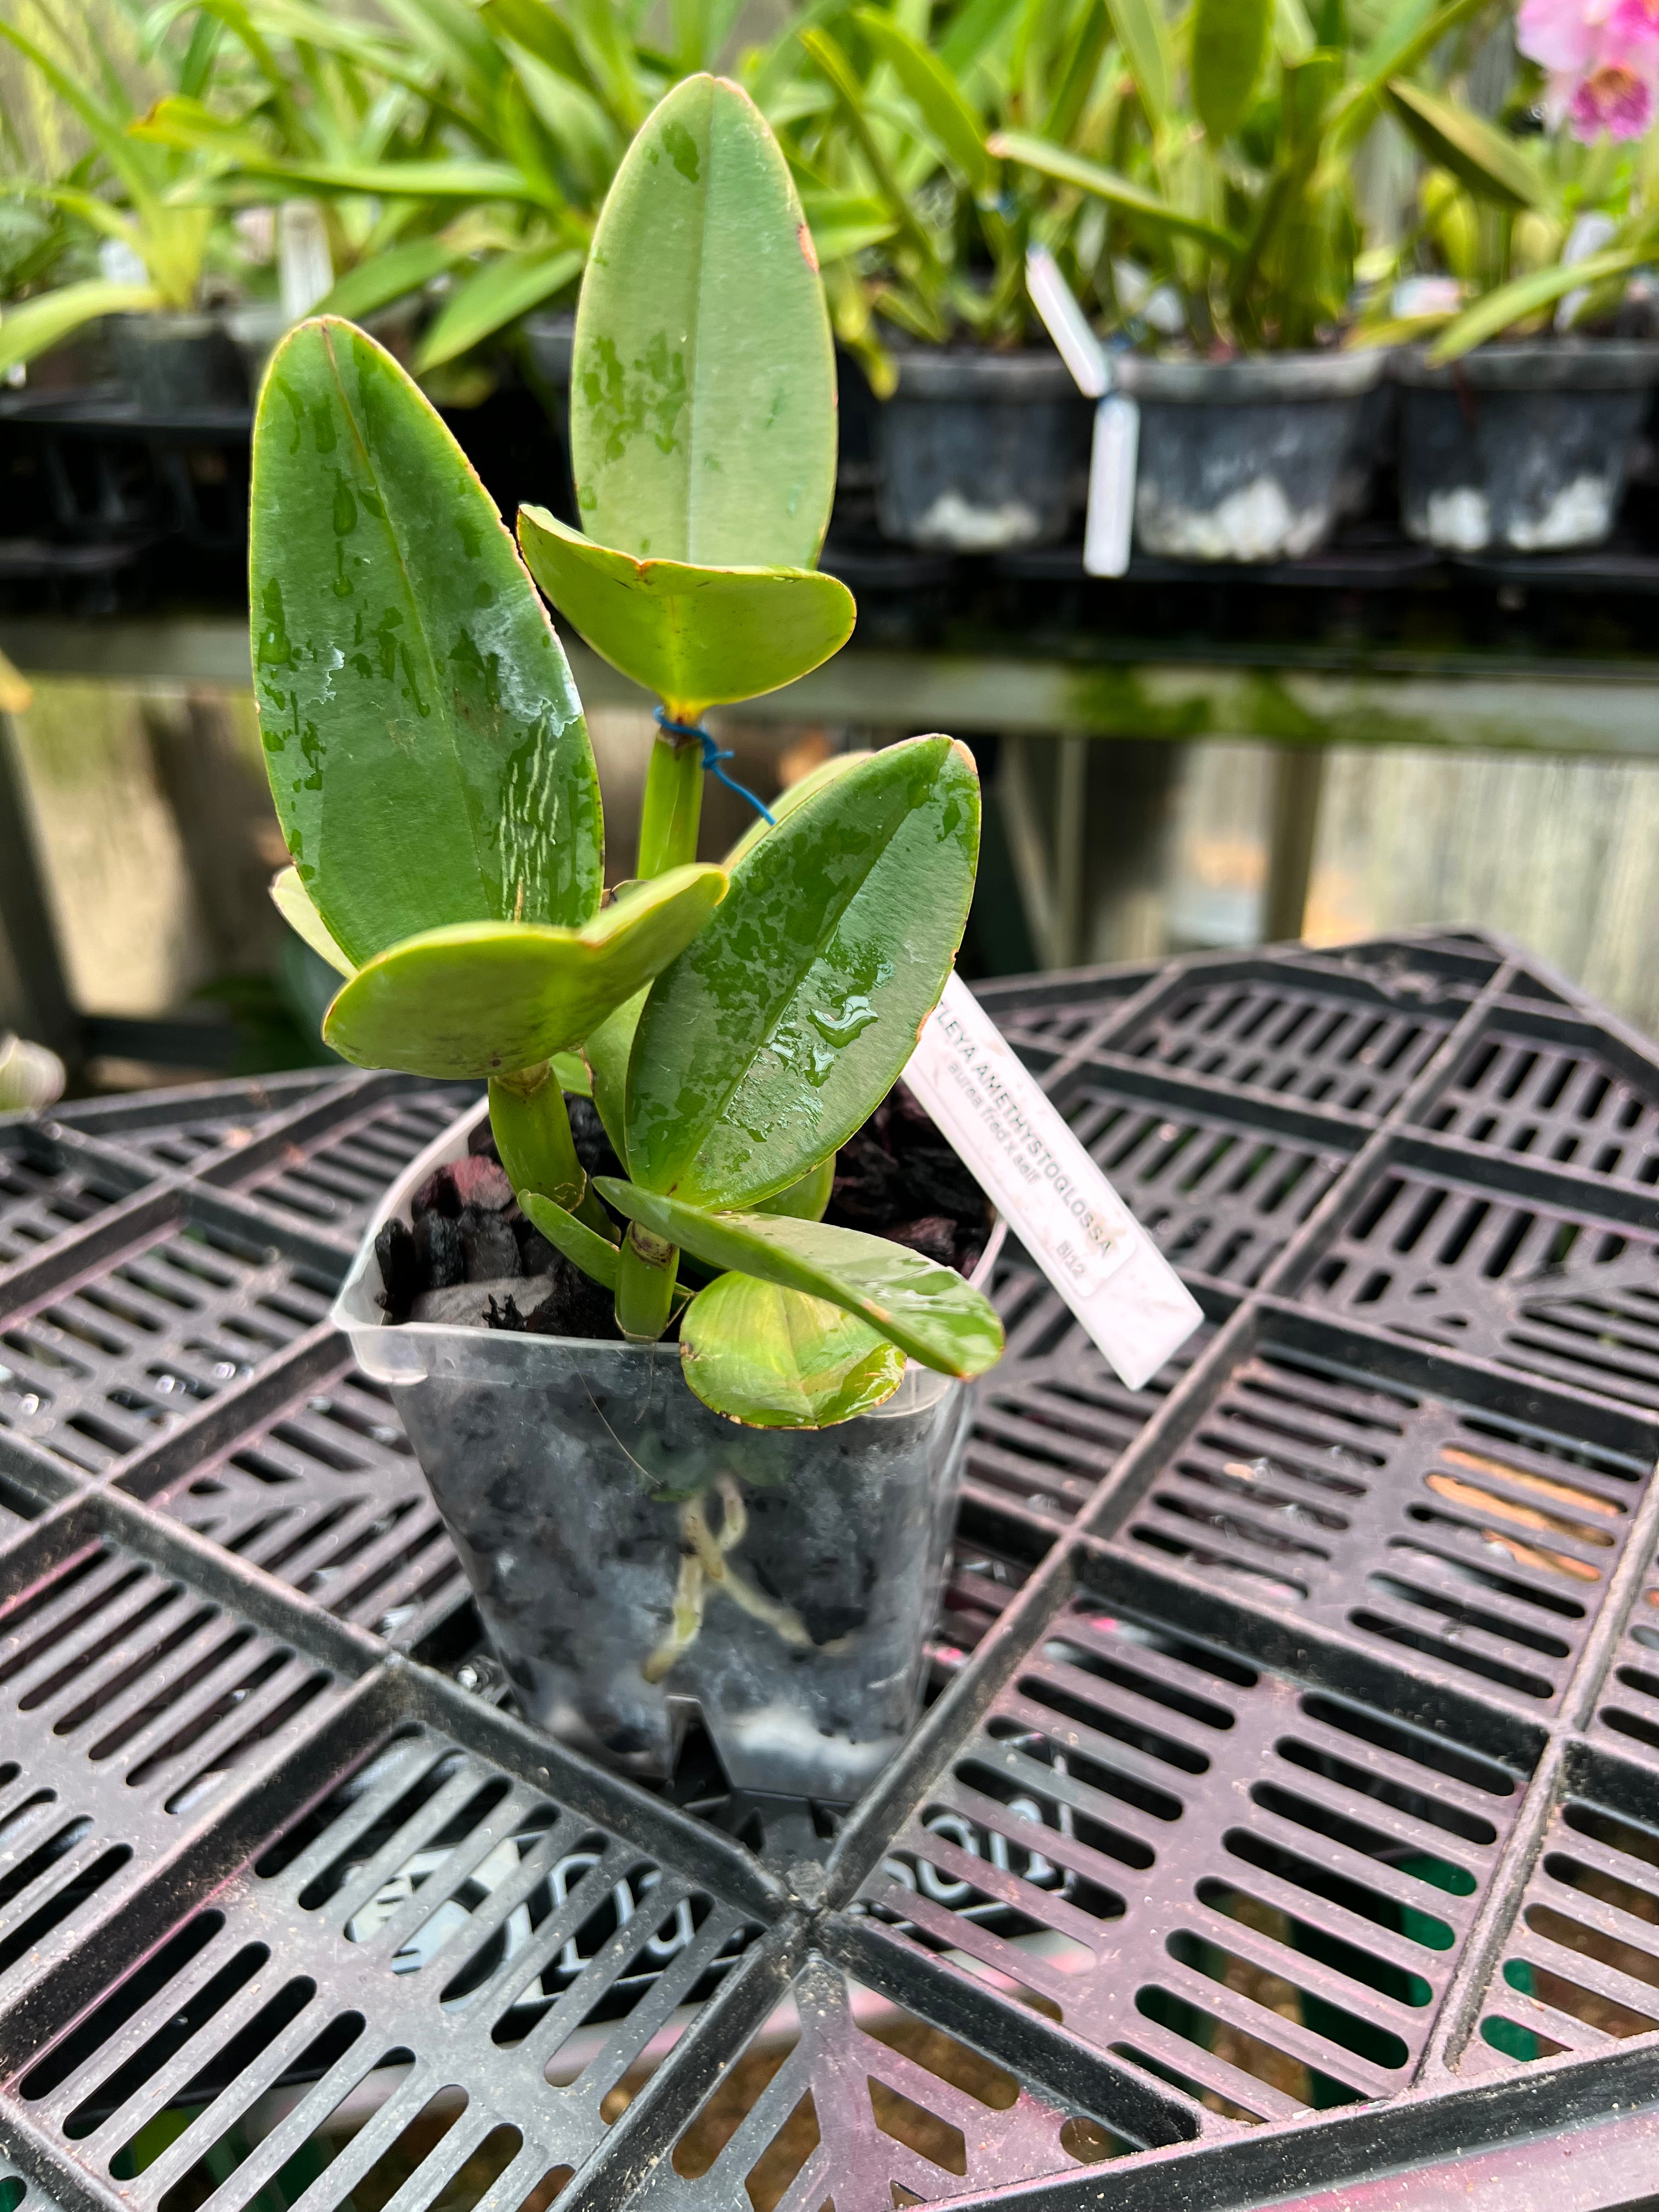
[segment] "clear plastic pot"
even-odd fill
[[[529,1718],[608,1765],[643,1778],[667,1778],[688,1722],[699,1713],[734,1787],[844,1802],[856,1797],[898,1749],[921,1709],[927,1637],[940,1585],[972,1403],[967,1387],[911,1364],[896,1395],[872,1413],[821,1431],[757,1431],[719,1418],[682,1381],[678,1350],[412,1322],[389,1327],[375,1303],[381,1286],[373,1237],[389,1218],[409,1218],[411,1194],[435,1166],[465,1154],[481,1104],[412,1164],[386,1196],[334,1310],[365,1372],[388,1384],[476,1595],[489,1635]]]

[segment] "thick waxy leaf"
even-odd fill
[[[583,1039],[582,1053],[590,1077],[590,1094],[618,1158],[627,1165],[625,1111],[627,1069],[638,1024],[648,992],[648,984],[617,1009]]]
[[[271,788],[285,837],[307,892],[340,948],[356,963],[438,925],[501,921],[578,928],[596,913],[603,881],[599,787],[579,701],[546,612],[489,499],[449,432],[392,357],[349,324],[330,319],[301,325],[280,346],[266,377],[255,428],[252,503],[252,611],[256,690]]]
[[[869,750],[857,750],[830,757],[770,801],[771,824],[757,816],[721,863],[730,872],[773,827],[786,819],[822,788],[873,757]]]
[[[666,701],[679,719],[692,719],[708,706],[748,699],[790,683],[829,659],[849,637],[856,614],[853,596],[838,580],[814,570],[701,568],[668,560],[638,560],[586,538],[538,507],[521,507],[518,531],[525,559],[543,591],[592,647],[611,664]]]
[[[1266,61],[1273,15],[1273,0],[1198,0],[1194,16],[1191,76],[1194,100],[1207,134],[1218,143],[1236,129],[1248,110]]]
[[[521,1211],[557,1250],[590,1277],[614,1292],[617,1283],[618,1249],[551,1199],[543,1194],[527,1191],[516,1194]]]
[[[571,410],[572,453],[582,526],[599,544],[633,554],[706,565],[811,566],[823,539],[833,491],[836,450],[835,380],[830,324],[805,218],[780,149],[749,96],[727,82],[698,75],[679,84],[646,119],[617,172],[596,231],[576,319]]]
[[[325,927],[301,881],[295,867],[291,865],[277,872],[270,887],[271,899],[286,921],[311,949],[339,973],[349,977],[355,972],[353,963],[340,950]]]
[[[899,1075],[947,976],[967,916],[977,857],[980,792],[971,757],[945,737],[893,745],[827,785],[760,841],[735,869],[725,908],[653,986],[639,1024],[629,1066],[626,1117],[629,1171],[646,1187],[705,1205],[742,1206],[781,1190],[854,1133]]]
[[[724,894],[726,878],[713,866],[689,866],[668,872],[623,895],[582,930],[562,930],[516,923],[461,924],[420,933],[363,966],[335,998],[324,1020],[324,1040],[354,1064],[441,1077],[479,1077],[529,1068],[580,1041],[690,941]]]
[[[832,1194],[837,1154],[832,1152],[799,1179],[770,1198],[758,1203],[756,1210],[769,1214],[787,1216],[811,1221],[821,1220]]]
[[[858,1315],[881,1334],[931,1369],[965,1377],[982,1373],[1000,1357],[1004,1332],[993,1306],[957,1273],[882,1238],[825,1224],[757,1213],[715,1213],[674,1201],[615,1178],[594,1178],[593,1188],[607,1203],[706,1264],[749,1275],[823,1299]]]
[[[726,1273],[693,1297],[682,1320],[679,1337],[684,1375],[690,1389],[710,1409],[744,1425],[766,1428],[825,1428],[868,1411],[892,1395],[903,1376],[904,1356],[869,1325],[836,1305],[739,1273]]]
[[[1550,197],[1548,184],[1514,141],[1481,117],[1401,78],[1389,82],[1389,94],[1392,110],[1428,160],[1455,175],[1476,196],[1510,209],[1547,205]]]

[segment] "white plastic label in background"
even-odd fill
[[[1119,577],[1127,571],[1131,552],[1139,435],[1139,404],[1127,396],[1113,392],[1109,356],[1094,333],[1051,253],[1041,245],[1029,247],[1026,258],[1027,293],[1083,395],[1097,402],[1093,433],[1084,554],[1085,572],[1096,576]]]
[[[1118,577],[1127,573],[1131,556],[1139,436],[1138,402],[1121,393],[1110,393],[1097,401],[1094,426],[1084,552],[1085,572],[1095,576]]]
[[[1027,293],[1080,391],[1085,397],[1099,399],[1111,388],[1109,358],[1047,247],[1035,246],[1029,248],[1026,258]]]
[[[1041,1087],[961,981],[952,975],[938,1006],[924,1025],[903,1078],[1121,1380],[1132,1389],[1142,1388],[1200,1323],[1202,1310],[1116,1194]]]

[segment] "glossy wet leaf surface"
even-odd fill
[[[811,1221],[821,1220],[832,1194],[837,1154],[831,1153],[799,1180],[757,1205],[757,1210],[769,1214],[785,1215]]]
[[[333,939],[357,965],[420,930],[500,920],[579,928],[597,911],[603,881],[599,786],[579,701],[547,614],[488,495],[438,416],[391,356],[349,324],[327,319],[302,325],[277,349],[263,389],[252,447],[251,612],[256,693],[273,799],[301,882]]]
[[[890,1395],[903,1376],[904,1356],[863,1321],[828,1302],[740,1273],[726,1273],[693,1297],[681,1322],[680,1341],[683,1372],[690,1389],[712,1410],[750,1426],[789,1428],[826,1427],[867,1412]]]
[[[618,1249],[547,1195],[523,1190],[516,1194],[522,1212],[559,1252],[594,1280],[612,1291],[616,1290],[618,1266]]]
[[[921,1024],[939,998],[965,924],[977,855],[980,793],[971,757],[946,738],[927,738],[890,747],[824,786],[753,847],[733,872],[727,901],[690,947],[656,980],[641,1015],[627,1073],[626,1135],[629,1172],[646,1187],[702,1204],[737,1206],[772,1195],[846,1140],[884,1096],[911,1054]]]
[[[717,867],[693,866],[671,872],[620,896],[582,931],[564,931],[513,923],[467,924],[419,933],[367,964],[337,994],[324,1019],[324,1041],[355,1064],[440,1077],[483,1077],[531,1067],[580,1042],[689,942],[716,906],[727,880]]]
[[[604,1127],[619,1159],[626,1165],[625,1098],[628,1063],[648,988],[647,985],[589,1033],[582,1043],[582,1054],[589,1076],[589,1091]]]
[[[856,611],[852,595],[838,580],[814,570],[702,568],[668,560],[641,561],[594,543],[533,506],[520,510],[519,538],[530,571],[557,610],[602,658],[666,702],[679,719],[695,718],[706,707],[756,697],[795,680],[828,659],[850,636]]]
[[[836,452],[835,380],[830,324],[805,217],[781,152],[748,95],[722,79],[688,77],[645,120],[620,167],[601,214],[577,312],[571,396],[571,443],[580,524],[596,543],[631,554],[718,567],[748,564],[803,568],[816,561],[833,497]]]
[[[710,1267],[731,1270],[828,1301],[854,1314],[929,1368],[963,1377],[980,1374],[994,1364],[1003,1349],[1002,1325],[989,1302],[958,1273],[885,1239],[827,1224],[757,1213],[717,1213],[680,1203],[615,1179],[599,1177],[592,1186],[605,1202]]]
[[[769,831],[826,786],[873,757],[868,750],[857,750],[833,756],[820,763],[770,801],[771,824],[757,816],[723,859],[722,865],[730,872]]]

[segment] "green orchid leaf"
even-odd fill
[[[805,568],[704,568],[613,551],[568,528],[542,508],[521,507],[518,532],[524,558],[542,590],[591,647],[614,666],[667,702],[678,719],[694,720],[706,707],[749,699],[791,683],[827,660],[850,636],[855,617],[854,597],[837,579]]]
[[[1650,250],[1638,246],[1617,248],[1528,275],[1486,295],[1455,319],[1435,343],[1427,357],[1431,367],[1450,363],[1516,322],[1559,301],[1570,292],[1630,273],[1651,258]]]
[[[618,170],[597,227],[576,318],[570,437],[581,522],[599,544],[635,555],[708,566],[811,567],[821,545],[833,494],[836,458],[835,383],[830,327],[805,217],[781,153],[755,105],[735,84],[700,75],[682,82],[645,120]]]
[[[296,869],[291,865],[277,872],[270,887],[270,896],[286,922],[329,965],[348,978],[355,973],[354,964],[343,952],[326,928],[301,881]]]
[[[594,1280],[615,1292],[618,1270],[618,1249],[554,1200],[544,1194],[526,1191],[516,1194],[521,1212],[560,1253]]]
[[[1510,210],[1547,206],[1551,197],[1548,183],[1514,141],[1480,115],[1397,77],[1388,83],[1388,98],[1394,113],[1429,161],[1454,173],[1475,196]]]
[[[904,1356],[874,1329],[836,1304],[739,1273],[723,1273],[690,1301],[680,1324],[681,1371],[694,1394],[716,1413],[744,1425],[764,1428],[823,1428],[868,1412],[890,1396],[903,1377]]]
[[[627,1070],[635,1037],[649,989],[647,984],[586,1035],[581,1050],[590,1077],[591,1094],[602,1124],[619,1159],[626,1165],[625,1098]]]
[[[1243,251],[1241,240],[1203,217],[1187,214],[1103,166],[1028,133],[1016,131],[997,133],[988,142],[992,153],[1081,189],[1172,235],[1192,237],[1231,259]]]
[[[924,125],[941,151],[976,193],[990,196],[995,190],[994,164],[985,149],[981,122],[962,94],[953,76],[928,48],[909,35],[893,17],[870,7],[854,9],[854,18],[875,52],[892,69],[902,88],[921,113]]]
[[[59,287],[35,298],[0,309],[0,375],[30,360],[90,322],[111,314],[146,312],[161,307],[161,296],[151,286],[91,279]]]
[[[546,191],[524,172],[511,164],[453,158],[356,163],[282,160],[272,155],[263,167],[263,173],[319,193],[427,200],[456,200],[471,204],[501,201],[542,205],[546,203]],[[250,161],[245,166],[258,173],[260,166]]]
[[[439,1077],[481,1077],[530,1068],[577,1043],[690,943],[724,895],[727,878],[717,867],[695,866],[676,869],[628,891],[580,931],[510,922],[461,924],[420,933],[368,962],[336,996],[324,1020],[324,1040],[354,1064]]]
[[[791,815],[824,787],[875,756],[869,750],[854,750],[829,757],[787,787],[770,802],[771,825],[758,816],[729,851],[721,864],[730,872],[768,832]]]
[[[550,1056],[555,1079],[563,1092],[592,1098],[592,1079],[586,1063],[576,1051],[560,1051]]]
[[[456,265],[464,258],[460,251],[437,236],[420,238],[374,255],[339,279],[315,312],[356,322],[423,288],[429,281]]]
[[[773,828],[782,823],[822,789],[876,756],[868,749],[858,749],[829,757],[787,787],[770,802],[771,824],[757,816],[729,851],[721,864],[730,872]]]
[[[899,1075],[944,985],[964,926],[976,866],[981,806],[972,757],[947,738],[931,736],[890,747],[824,786],[751,848],[733,873],[726,906],[654,984],[640,1021],[628,1072],[626,1121],[629,1171],[649,1188],[706,1205],[743,1206],[781,1190],[853,1134]]]
[[[580,273],[586,258],[581,251],[565,246],[542,246],[502,255],[483,265],[455,289],[424,338],[413,365],[419,375],[452,361],[560,293]]]
[[[821,1220],[832,1194],[837,1154],[833,1152],[795,1182],[756,1206],[759,1212],[813,1221]]]
[[[1108,0],[1109,13],[1149,120],[1157,130],[1168,118],[1171,100],[1172,60],[1163,0]]]
[[[995,1363],[1003,1347],[1003,1327],[988,1301],[953,1271],[878,1237],[784,1217],[708,1212],[611,1178],[598,1177],[592,1186],[607,1204],[710,1267],[730,1270],[830,1302],[860,1316],[882,1335],[932,1370],[965,1377],[981,1374]]]
[[[592,93],[595,88],[573,35],[548,0],[484,0],[479,12],[486,23],[504,40],[512,41],[548,67]]]
[[[251,574],[255,681],[268,773],[283,834],[307,893],[340,948],[356,964],[436,926],[507,921],[577,930],[596,913],[602,888],[601,812],[597,777],[579,700],[545,611],[471,465],[416,386],[387,353],[350,324],[329,319],[302,324],[276,349],[263,387],[253,439]]]
[[[1194,104],[1209,138],[1218,145],[1237,128],[1248,112],[1267,60],[1273,17],[1273,0],[1197,0],[1192,31],[1191,83]]]

